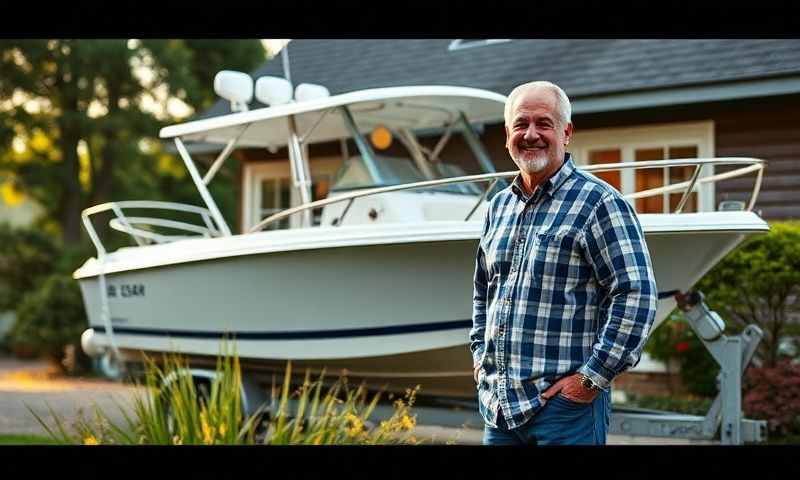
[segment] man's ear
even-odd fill
[[[564,144],[566,147],[569,143],[571,139],[573,131],[573,125],[570,121],[565,127],[564,133],[565,135],[565,139]]]
[[[505,148],[510,151],[510,147],[509,142],[510,138],[510,134],[508,126],[504,126],[505,133],[506,137],[505,144]]]

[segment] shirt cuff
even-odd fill
[[[606,367],[594,356],[592,356],[587,363],[578,369],[578,372],[583,374],[590,378],[594,384],[603,390],[608,391],[612,380],[616,375],[616,373]]]
[[[480,365],[484,355],[485,348],[481,347],[480,347],[476,349],[476,350],[472,352],[473,362],[473,369],[477,368]]]

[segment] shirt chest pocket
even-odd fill
[[[533,233],[533,240],[528,258],[532,261],[529,266],[535,273],[550,275],[566,276],[571,266],[576,267],[583,263],[580,242],[580,231],[575,228],[562,226]]]

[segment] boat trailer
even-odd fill
[[[609,433],[629,435],[712,440],[721,425],[720,442],[724,445],[738,445],[748,442],[761,442],[767,439],[767,422],[763,420],[754,420],[743,418],[741,401],[743,376],[763,335],[762,330],[755,325],[748,325],[739,335],[724,335],[725,323],[719,315],[708,307],[701,292],[694,291],[687,294],[676,292],[675,297],[680,309],[694,332],[721,368],[718,379],[719,392],[705,416],[686,415],[669,412],[650,411],[646,413],[635,413],[619,409],[612,414]]]

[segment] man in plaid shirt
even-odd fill
[[[533,82],[516,87],[508,97],[505,109],[506,147],[521,173],[490,201],[477,254],[473,302],[473,326],[470,337],[481,414],[485,421],[484,444],[605,444],[611,406],[609,384],[616,375],[637,364],[657,309],[657,289],[647,246],[634,210],[611,185],[577,169],[566,148],[572,135],[571,106],[563,90],[550,82]]]

